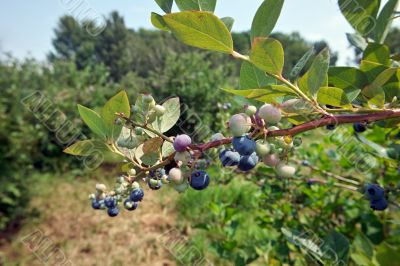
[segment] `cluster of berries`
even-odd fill
[[[136,210],[140,201],[142,201],[144,196],[144,192],[137,182],[130,184],[124,181],[121,185],[120,179],[121,180],[126,178],[122,176],[123,177],[118,178],[117,185],[115,190],[108,193],[106,193],[106,186],[103,184],[96,184],[96,193],[89,196],[92,204],[92,208],[96,210],[103,210],[107,209],[107,213],[110,217],[114,217],[118,215],[120,211],[118,206],[123,200],[123,205],[127,211],[131,211]],[[122,186],[124,189],[120,190]]]
[[[366,198],[370,201],[370,207],[374,210],[382,211],[386,209],[388,205],[387,199],[385,195],[385,189],[380,186],[376,184],[368,184],[365,189],[365,194]]]
[[[292,177],[296,171],[295,167],[286,163],[284,159],[290,151],[301,144],[301,138],[292,139],[291,137],[277,137],[267,142],[266,139],[254,141],[249,133],[252,127],[262,130],[265,134],[269,131],[278,130],[279,128],[275,126],[266,127],[267,125],[279,123],[282,117],[279,107],[269,104],[265,104],[258,109],[254,106],[245,106],[245,113],[236,114],[231,117],[228,124],[229,129],[233,136],[232,143],[232,148],[222,150],[219,155],[221,162],[224,167],[232,166],[236,166],[239,170],[247,172],[253,169],[261,159],[267,166],[274,167],[278,176],[288,178]]]
[[[209,165],[209,161],[202,159],[195,161],[192,160],[192,156],[190,152],[191,138],[186,135],[179,135],[174,139],[173,146],[176,152],[174,160],[168,164],[164,168],[160,168],[147,172],[143,180],[151,190],[158,190],[162,188],[163,184],[171,184],[174,189],[180,193],[184,192],[190,187],[196,190],[203,190],[207,188],[210,182],[210,178],[205,170]],[[128,171],[126,176],[120,176],[117,180],[114,190],[108,191],[104,184],[96,184],[96,193],[89,196],[93,208],[97,210],[101,209],[106,210],[109,216],[114,217],[118,215],[120,211],[118,205],[121,204],[129,211],[135,210],[144,196],[144,192],[138,182],[134,181],[136,178],[136,170],[132,168]]]

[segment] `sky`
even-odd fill
[[[150,20],[150,12],[163,13],[154,0],[120,0],[116,1],[104,0],[37,0],[33,1],[19,0],[9,0],[2,3],[0,11],[0,51],[12,53],[14,57],[21,58],[31,56],[43,61],[52,47],[51,41],[54,37],[54,29],[60,16],[67,14],[74,16],[78,20],[82,18],[82,11],[90,10],[89,14],[101,23],[101,16],[105,16],[115,9],[124,17],[127,26],[134,29],[143,28],[153,29]],[[328,42],[333,50],[339,52],[339,64],[345,64],[353,54],[346,39],[345,32],[354,32],[339,11],[336,0],[286,0],[281,16],[274,31],[278,31],[286,33],[297,31],[306,39],[310,41],[324,40]],[[229,16],[235,18],[234,31],[244,31],[249,29],[254,15],[262,0],[218,0],[215,14],[220,17]]]

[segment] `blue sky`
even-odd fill
[[[162,13],[153,0],[120,0],[116,1],[104,0],[38,0],[34,1],[18,0],[3,1],[0,11],[0,51],[11,51],[14,56],[21,58],[30,55],[39,59],[44,59],[46,54],[51,48],[51,41],[54,36],[53,30],[57,23],[59,17],[64,14],[78,15],[79,8],[71,11],[74,5],[79,4],[82,10],[92,9],[93,14],[107,15],[113,10],[117,10],[125,19],[125,23],[131,28],[152,28],[149,18],[150,12],[154,11]],[[352,52],[349,48],[344,32],[352,32],[351,28],[339,12],[336,0],[286,0],[282,14],[274,31],[289,32],[298,31],[307,39],[311,41],[323,39],[327,41],[335,51],[339,51],[340,55],[339,62],[345,64],[348,57],[352,57]],[[248,30],[251,25],[252,17],[263,0],[217,0],[216,14],[221,17],[226,16],[231,16],[235,18],[234,31],[241,31]]]

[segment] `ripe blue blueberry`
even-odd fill
[[[132,211],[136,209],[137,209],[138,205],[138,203],[136,202],[131,201],[130,199],[126,199],[124,202],[124,206],[128,211]]]
[[[184,134],[182,135],[178,135],[175,139],[173,143],[173,148],[174,146],[175,151],[180,152],[181,152],[185,151],[187,147],[191,144],[191,139],[188,135]]]
[[[326,126],[327,130],[332,130],[336,129],[336,125],[332,124]]]
[[[92,201],[92,208],[96,210],[101,209],[101,202],[100,202],[95,199],[93,200]]]
[[[353,126],[354,131],[358,133],[361,133],[366,131],[367,129],[367,128],[365,123],[354,123]]]
[[[118,215],[119,213],[119,209],[116,207],[112,208],[109,208],[107,211],[107,212],[110,217],[114,217]]]
[[[252,169],[257,165],[259,158],[255,152],[248,156],[242,156],[239,163],[238,168],[239,169],[246,172],[251,170]]]
[[[240,155],[239,153],[229,149],[225,149],[220,152],[219,157],[223,166],[225,167],[228,166],[235,166],[239,164],[240,159]]]
[[[245,156],[251,155],[251,154],[255,152],[256,148],[256,142],[248,137],[249,136],[242,136],[240,137],[234,137],[232,140],[233,147],[240,155]]]
[[[202,190],[208,187],[210,180],[210,178],[206,171],[196,171],[191,174],[190,182],[190,186],[194,189],[197,190]]]
[[[161,189],[162,185],[162,181],[160,180],[154,179],[150,179],[148,182],[148,184],[149,188],[153,190],[157,190]]]
[[[368,184],[366,188],[366,192],[365,192],[368,199],[373,200],[379,200],[383,198],[384,198],[384,196],[385,192],[383,188],[376,184]]]
[[[378,200],[372,200],[370,203],[370,205],[371,209],[381,211],[385,210],[388,206],[387,200],[384,198],[382,198]]]
[[[141,188],[137,188],[133,190],[130,195],[130,200],[136,202],[142,201],[142,200],[144,196],[144,192]]]
[[[105,198],[104,201],[105,206],[110,209],[111,207],[111,209],[116,207],[117,205],[117,201],[115,197],[111,197],[109,196]]]

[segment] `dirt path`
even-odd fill
[[[32,208],[37,208],[41,214],[40,219],[34,220],[30,219],[12,239],[0,246],[0,253],[4,265],[45,265],[46,254],[54,252],[46,265],[59,265],[60,261],[69,261],[74,265],[150,265],[154,266],[163,265],[176,265],[174,258],[168,250],[168,244],[163,240],[170,230],[174,231],[175,225],[174,197],[178,195],[167,188],[156,192],[145,189],[145,199],[136,211],[130,212],[122,210],[120,215],[114,218],[109,218],[105,212],[92,210],[86,196],[91,193],[96,182],[95,180],[79,181],[70,182],[62,181],[54,182],[50,189],[45,189],[36,196],[32,202]],[[34,252],[30,249],[39,248]]]

